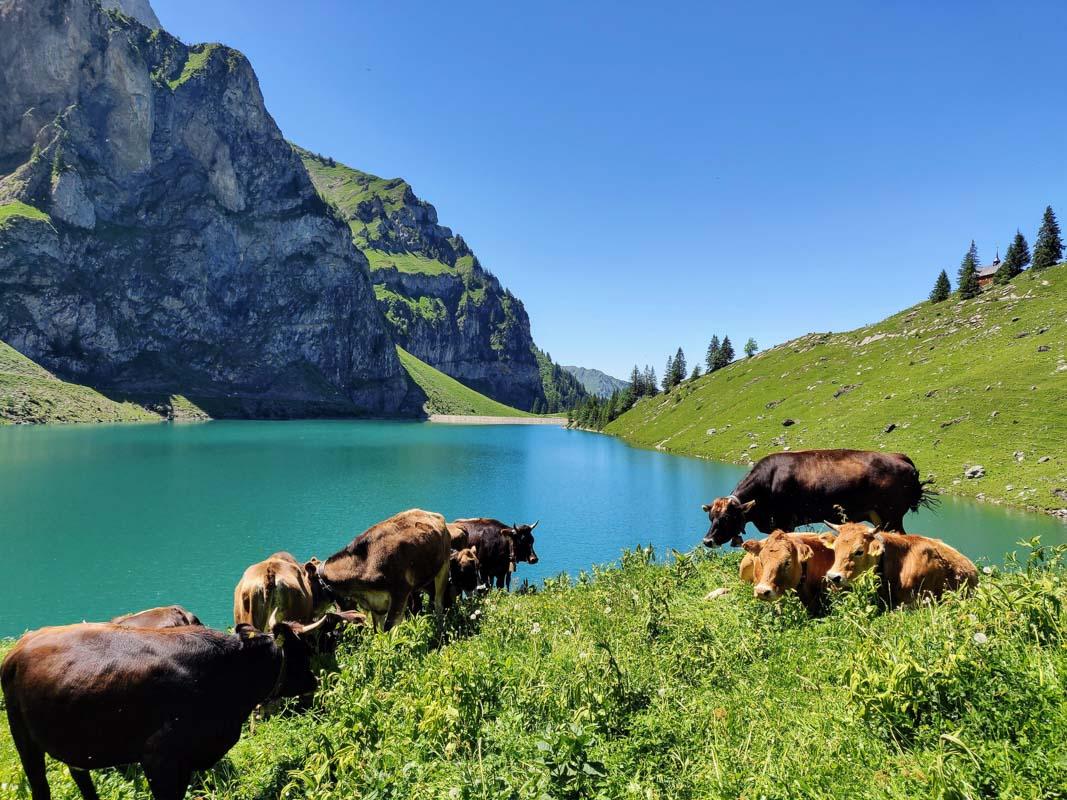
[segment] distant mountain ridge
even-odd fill
[[[596,369],[573,366],[562,366],[562,369],[574,376],[588,393],[595,396],[606,398],[616,391],[621,391],[630,386],[629,382],[621,380]]]

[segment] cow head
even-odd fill
[[[790,590],[796,589],[803,579],[805,563],[810,560],[813,554],[811,548],[806,544],[792,538],[782,531],[776,531],[763,541],[749,540],[744,542],[742,546],[753,558],[752,581],[754,585],[753,595],[758,599],[766,601],[774,601]]]
[[[859,523],[846,523],[839,526],[824,522],[830,530],[836,533],[836,537],[829,533],[822,535],[823,542],[834,551],[834,564],[826,575],[826,579],[835,586],[847,587],[862,574],[876,565],[884,551],[884,539],[877,528],[873,529]]]
[[[298,631],[303,627],[297,623],[278,622],[273,624],[270,634],[258,632],[253,625],[245,623],[237,624],[235,631],[245,647],[270,647],[277,653],[282,653],[281,666],[271,697],[294,697],[313,693],[317,687],[318,682],[311,668],[311,651],[307,643],[301,639]]]
[[[533,531],[540,522],[536,521],[532,526],[527,524],[516,524],[509,528],[502,529],[501,533],[510,538],[514,549],[514,559],[516,563],[524,561],[532,565],[538,563],[538,557],[534,549],[534,540]]]
[[[458,524],[453,523],[447,525],[450,538],[451,547],[452,551],[460,551],[466,549],[469,545],[469,536],[467,530]]]
[[[710,526],[703,540],[703,544],[708,547],[717,547],[729,542],[734,546],[740,546],[748,515],[751,511],[755,504],[754,500],[743,504],[735,496],[731,495],[727,497],[716,498],[711,504],[704,504],[701,509],[709,515]]]
[[[474,593],[478,586],[480,575],[480,565],[474,548],[466,548],[461,550],[452,552],[450,558],[450,582],[455,591],[470,594]]]
[[[309,646],[314,654],[329,655],[335,653],[341,638],[344,627],[350,624],[361,626],[366,626],[366,618],[364,614],[350,610],[335,612],[328,612],[315,622],[306,625],[294,624],[293,626],[302,640]]]

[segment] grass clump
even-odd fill
[[[199,45],[189,49],[186,59],[181,72],[177,78],[166,82],[172,91],[176,90],[185,83],[205,68],[214,52],[221,48],[221,45],[212,43]]]
[[[1067,485],[1067,455],[1055,444],[1067,440],[1067,331],[1062,310],[1067,306],[1067,263],[1038,273],[1026,271],[1006,286],[993,288],[972,300],[920,304],[870,326],[843,333],[812,333],[678,386],[668,394],[643,399],[605,429],[634,444],[743,464],[787,447],[794,450],[838,446],[909,453],[925,477],[934,477],[939,491],[1028,507],[1059,508],[1064,504],[1052,491]],[[985,477],[965,479],[964,468],[982,464]]]
[[[506,416],[510,417],[531,416],[527,413],[491,399],[466,386],[453,378],[427,364],[398,346],[397,353],[404,368],[413,382],[419,386],[427,398],[423,409],[429,414],[442,414],[472,416]]]
[[[738,555],[689,554],[659,564],[650,549],[625,553],[620,566],[547,581],[536,594],[494,594],[452,610],[440,631],[429,616],[411,619],[387,636],[350,631],[338,654],[338,670],[325,676],[311,712],[257,722],[218,767],[202,776],[197,796],[230,799],[418,797],[495,798],[898,798],[1057,797],[1067,783],[1066,608],[1067,578],[1062,549],[1034,551],[1047,558],[985,576],[975,594],[913,612],[875,613],[870,586],[839,597],[827,619],[810,620],[794,597],[774,606],[759,603],[737,580]],[[0,735],[0,781],[19,786],[19,768],[6,729]],[[102,781],[105,797],[146,798],[143,789],[113,772]],[[58,798],[76,797],[64,769],[51,770]],[[926,674],[913,682],[899,666],[915,662]],[[728,596],[706,601],[707,592],[726,585]]]
[[[51,224],[51,219],[48,214],[28,204],[18,201],[6,202],[0,205],[0,229],[18,219],[24,219]]]

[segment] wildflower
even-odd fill
[[[453,787],[449,790],[448,795],[452,800],[456,800],[460,795],[460,791],[458,787]]]
[[[604,610],[605,615],[610,615],[612,610],[610,606],[606,606]]]
[[[988,637],[985,633],[981,632],[976,632],[973,637],[973,639],[976,644],[983,645],[988,642]]]
[[[992,567],[990,566],[985,566],[982,571],[986,575],[992,575],[994,571]]]
[[[538,622],[534,622],[531,628],[531,634],[537,634],[541,632],[541,627]]]

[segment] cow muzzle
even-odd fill
[[[531,551],[529,558],[527,559],[527,563],[534,565],[538,563],[539,559],[535,552]]]
[[[847,585],[843,575],[838,572],[828,572],[826,575],[826,580],[833,585],[839,587]]]
[[[766,584],[758,584],[754,589],[754,596],[758,599],[765,601],[772,601],[778,598],[778,593],[770,586]]]

